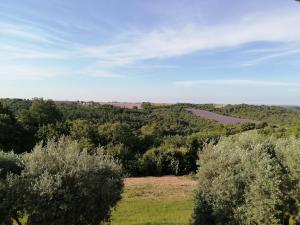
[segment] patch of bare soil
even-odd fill
[[[190,177],[186,176],[176,177],[178,176],[164,176],[162,177],[149,177],[133,178],[129,178],[125,179],[125,187],[126,191],[125,192],[124,197],[129,199],[133,198],[146,199],[184,199],[193,197],[193,192],[196,186],[197,182]]]

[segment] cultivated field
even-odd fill
[[[137,103],[125,102],[98,102],[99,104],[104,105],[109,105],[120,108],[133,109],[141,109],[141,103]]]
[[[203,110],[191,108],[190,108],[186,110],[189,112],[190,112],[196,116],[211,120],[227,125],[237,125],[237,124],[253,122],[253,121],[245,119],[243,119],[235,117],[226,116]]]
[[[103,105],[110,105],[118,108],[131,109],[141,109],[142,107],[142,103],[126,102],[97,102],[98,104]],[[151,105],[158,106],[165,106],[170,104],[164,103],[151,103]]]
[[[112,225],[147,225],[185,225],[189,222],[193,209],[193,191],[196,185],[196,181],[187,176],[183,177],[166,176],[164,177],[129,178],[125,179],[125,190],[123,196],[123,198],[112,215]]]

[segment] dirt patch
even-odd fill
[[[104,105],[109,105],[120,108],[131,109],[141,109],[141,103],[137,103],[121,102],[99,102],[99,104]]]
[[[137,198],[141,199],[185,199],[193,197],[193,190],[195,189],[197,182],[190,177],[184,176],[180,177],[172,176],[166,176],[162,177],[149,177],[133,178],[129,178],[125,179],[125,188],[124,197],[128,199],[133,199]]]

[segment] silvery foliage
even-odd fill
[[[247,225],[258,224],[285,224],[294,221],[299,221],[300,179],[300,140],[293,138],[276,140],[272,138],[266,138],[250,132],[236,136],[222,139],[216,146],[208,145],[199,156],[199,170],[197,175],[199,182],[196,194],[196,205],[194,213],[193,223],[206,225],[215,224],[243,224]]]
[[[101,149],[97,149],[92,153],[81,149],[79,144],[67,138],[62,138],[57,142],[53,141],[49,141],[46,145],[40,144],[35,147],[31,153],[24,154],[21,161],[24,168],[20,176],[10,176],[11,182],[17,185],[18,192],[14,194],[22,211],[28,216],[28,225],[35,225],[39,224],[48,225],[86,225],[98,224],[109,219],[111,210],[120,199],[123,188],[123,181],[121,167],[110,157],[103,154]],[[14,190],[11,187],[10,191]]]

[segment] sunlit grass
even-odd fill
[[[120,204],[118,208],[113,212],[112,221],[111,225],[160,225],[164,224],[180,225],[184,225],[188,224],[190,219],[193,207],[193,200],[147,200],[143,199],[141,200],[123,200]]]
[[[125,184],[125,190],[122,201],[119,204],[117,208],[113,211],[112,218],[112,225],[184,225],[189,224],[193,209],[193,190],[196,184],[189,177],[171,177],[153,178],[149,178],[132,178],[132,180],[127,180]]]

